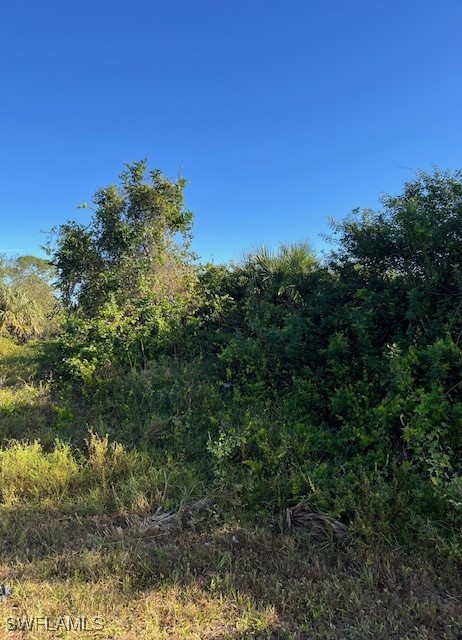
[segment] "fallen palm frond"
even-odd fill
[[[322,539],[328,538],[342,541],[346,539],[350,533],[348,527],[339,521],[327,515],[317,513],[309,512],[303,502],[299,502],[296,506],[286,509],[286,520],[288,529],[302,529],[317,538]]]
[[[189,525],[194,515],[207,509],[212,503],[211,499],[207,498],[203,498],[191,503],[187,503],[177,511],[164,512],[161,507],[158,507],[155,513],[148,516],[142,520],[138,527],[138,531],[142,534],[167,533],[180,530],[186,525]]]

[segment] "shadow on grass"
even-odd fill
[[[306,537],[273,536],[262,530],[205,522],[195,530],[186,530],[173,534],[141,537],[134,526],[121,516],[62,513],[41,507],[13,505],[0,511],[0,581],[11,582],[20,599],[29,597],[45,584],[45,590],[38,600],[45,609],[58,597],[84,602],[86,597],[93,603],[88,613],[105,602],[111,605],[104,613],[118,618],[119,629],[115,637],[141,637],[138,632],[124,636],[122,631],[135,610],[139,625],[157,624],[153,638],[174,637],[226,638],[235,640],[252,637],[269,638],[373,638],[387,640],[391,638],[459,638],[462,631],[462,577],[457,566],[449,560],[435,559],[424,551],[374,546],[355,541],[344,547],[314,542]]]
[[[32,441],[39,438],[45,448],[50,449],[57,437],[65,441],[81,444],[85,437],[90,416],[87,408],[76,402],[70,393],[66,392],[52,384],[52,372],[58,358],[59,351],[56,343],[51,341],[17,345],[8,339],[0,338],[0,446],[12,439]]]

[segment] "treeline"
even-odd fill
[[[172,181],[140,162],[127,166],[118,183],[95,193],[92,222],[86,227],[71,221],[56,228],[49,250],[64,313],[55,368],[63,378],[71,381],[98,415],[97,429],[131,445],[165,450],[166,455],[178,455],[228,496],[230,502],[277,509],[291,500],[308,499],[314,509],[322,509],[353,523],[361,531],[384,530],[428,519],[460,526],[462,511],[462,269],[462,172],[419,173],[398,196],[383,197],[381,210],[357,210],[342,221],[332,223],[332,252],[322,261],[304,243],[282,246],[275,253],[263,248],[250,253],[238,265],[198,265],[189,249],[192,215],[183,205],[184,180]]]

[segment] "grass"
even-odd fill
[[[273,536],[263,529],[205,519],[199,526],[166,536],[161,534],[143,537],[118,514],[95,515],[68,513],[18,505],[1,509],[2,533],[0,579],[12,588],[12,596],[1,605],[3,617],[23,615],[56,617],[62,615],[104,618],[104,629],[94,636],[101,638],[304,638],[399,639],[458,638],[462,632],[462,578],[450,561],[436,562],[422,550],[414,549],[412,557],[400,548],[369,546],[356,541],[344,547],[314,542],[306,537]],[[50,637],[46,631],[39,631],[32,638]],[[239,543],[231,543],[234,535]]]
[[[215,495],[195,468],[182,463],[181,458],[130,450],[90,431],[83,450],[66,443],[57,425],[52,386],[40,378],[37,347],[20,347],[0,341],[0,375],[4,376],[0,407],[0,427],[4,443],[0,451],[0,584],[7,584],[13,592],[0,606],[0,638],[44,639],[81,637],[125,640],[178,639],[241,639],[248,638],[324,640],[335,639],[407,640],[456,639],[462,637],[462,573],[454,558],[436,553],[434,541],[418,542],[410,539],[405,546],[393,540],[353,536],[344,545],[314,540],[307,535],[274,535],[269,528],[269,517],[246,513],[245,507],[231,507],[225,494]],[[204,495],[214,499],[212,504],[182,525],[140,533],[140,522],[158,509],[181,512],[187,504]],[[62,616],[84,616],[89,627],[94,626],[94,618],[102,618],[102,630],[48,630],[37,619],[44,615],[52,628]],[[26,615],[31,625],[31,630],[12,629]],[[7,441],[13,432],[19,440]]]
[[[17,345],[7,338],[0,336],[0,442],[5,442],[12,438],[33,438],[39,435],[43,441],[52,441],[56,436],[52,428],[55,412],[51,391],[50,381],[40,376],[39,366],[41,349],[39,344]]]

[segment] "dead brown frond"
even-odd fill
[[[306,503],[300,502],[296,506],[286,509],[286,521],[289,530],[297,529],[306,531],[311,535],[319,539],[333,539],[339,541],[344,541],[350,534],[349,529],[341,522],[327,515],[307,511]]]
[[[153,515],[152,514],[143,519],[138,528],[139,533],[143,534],[168,533],[181,530],[185,526],[192,526],[194,517],[208,509],[212,505],[212,500],[208,498],[203,498],[194,502],[185,504],[177,511],[163,512],[160,506]]]

